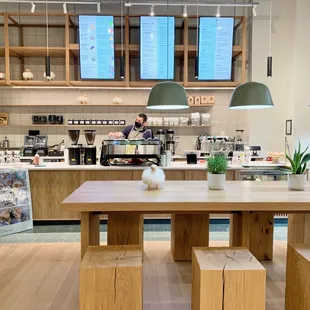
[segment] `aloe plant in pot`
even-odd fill
[[[221,154],[217,154],[207,159],[208,181],[208,185],[209,189],[214,190],[223,190],[225,185],[226,175],[226,171],[228,166],[228,162],[225,156]]]
[[[288,155],[286,155],[286,157],[290,163],[290,167],[278,168],[282,171],[287,173],[288,175],[288,186],[290,190],[294,190],[301,191],[305,190],[306,185],[307,181],[307,164],[310,160],[310,153],[306,153],[308,149],[308,146],[302,153],[301,150],[301,145],[299,141],[298,149],[294,151],[294,156],[292,157]]]

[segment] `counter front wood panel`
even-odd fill
[[[141,181],[143,170],[139,169],[125,170],[106,170],[84,170],[81,166],[81,170],[40,170],[42,171],[33,170],[29,170],[32,199],[33,213],[34,220],[57,220],[80,219],[80,213],[69,213],[65,212],[60,209],[60,203],[86,181],[112,181],[123,180],[128,181],[132,180]],[[207,175],[206,170],[190,170],[184,169],[174,170],[165,170],[166,180],[207,180]],[[227,180],[234,180],[235,170],[229,170],[227,173]],[[149,217],[154,217],[150,213]]]

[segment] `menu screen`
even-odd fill
[[[234,18],[220,18],[200,17],[199,36],[199,51],[198,80],[231,80],[232,60],[233,30],[234,24]]]
[[[81,79],[114,79],[115,73],[114,48],[114,20],[113,16],[95,16],[79,15],[79,34],[80,56],[80,69]]]
[[[142,16],[140,20],[140,79],[174,79],[174,53],[175,31],[175,17],[162,17]]]

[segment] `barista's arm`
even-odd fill
[[[131,125],[130,125],[126,127],[120,132],[110,132],[108,136],[111,138],[118,139],[123,138],[127,139],[131,131],[133,126]]]

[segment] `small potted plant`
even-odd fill
[[[223,190],[225,185],[226,175],[226,171],[228,166],[228,162],[226,158],[223,154],[217,154],[207,159],[208,181],[208,185],[209,189],[214,190]]]
[[[287,173],[288,175],[288,186],[290,190],[301,191],[305,190],[306,185],[307,181],[307,164],[310,160],[310,153],[306,153],[308,149],[308,146],[302,153],[301,150],[301,145],[299,141],[298,150],[294,151],[294,155],[292,158],[290,155],[286,155],[286,157],[290,163],[290,167],[278,168],[282,171]]]

